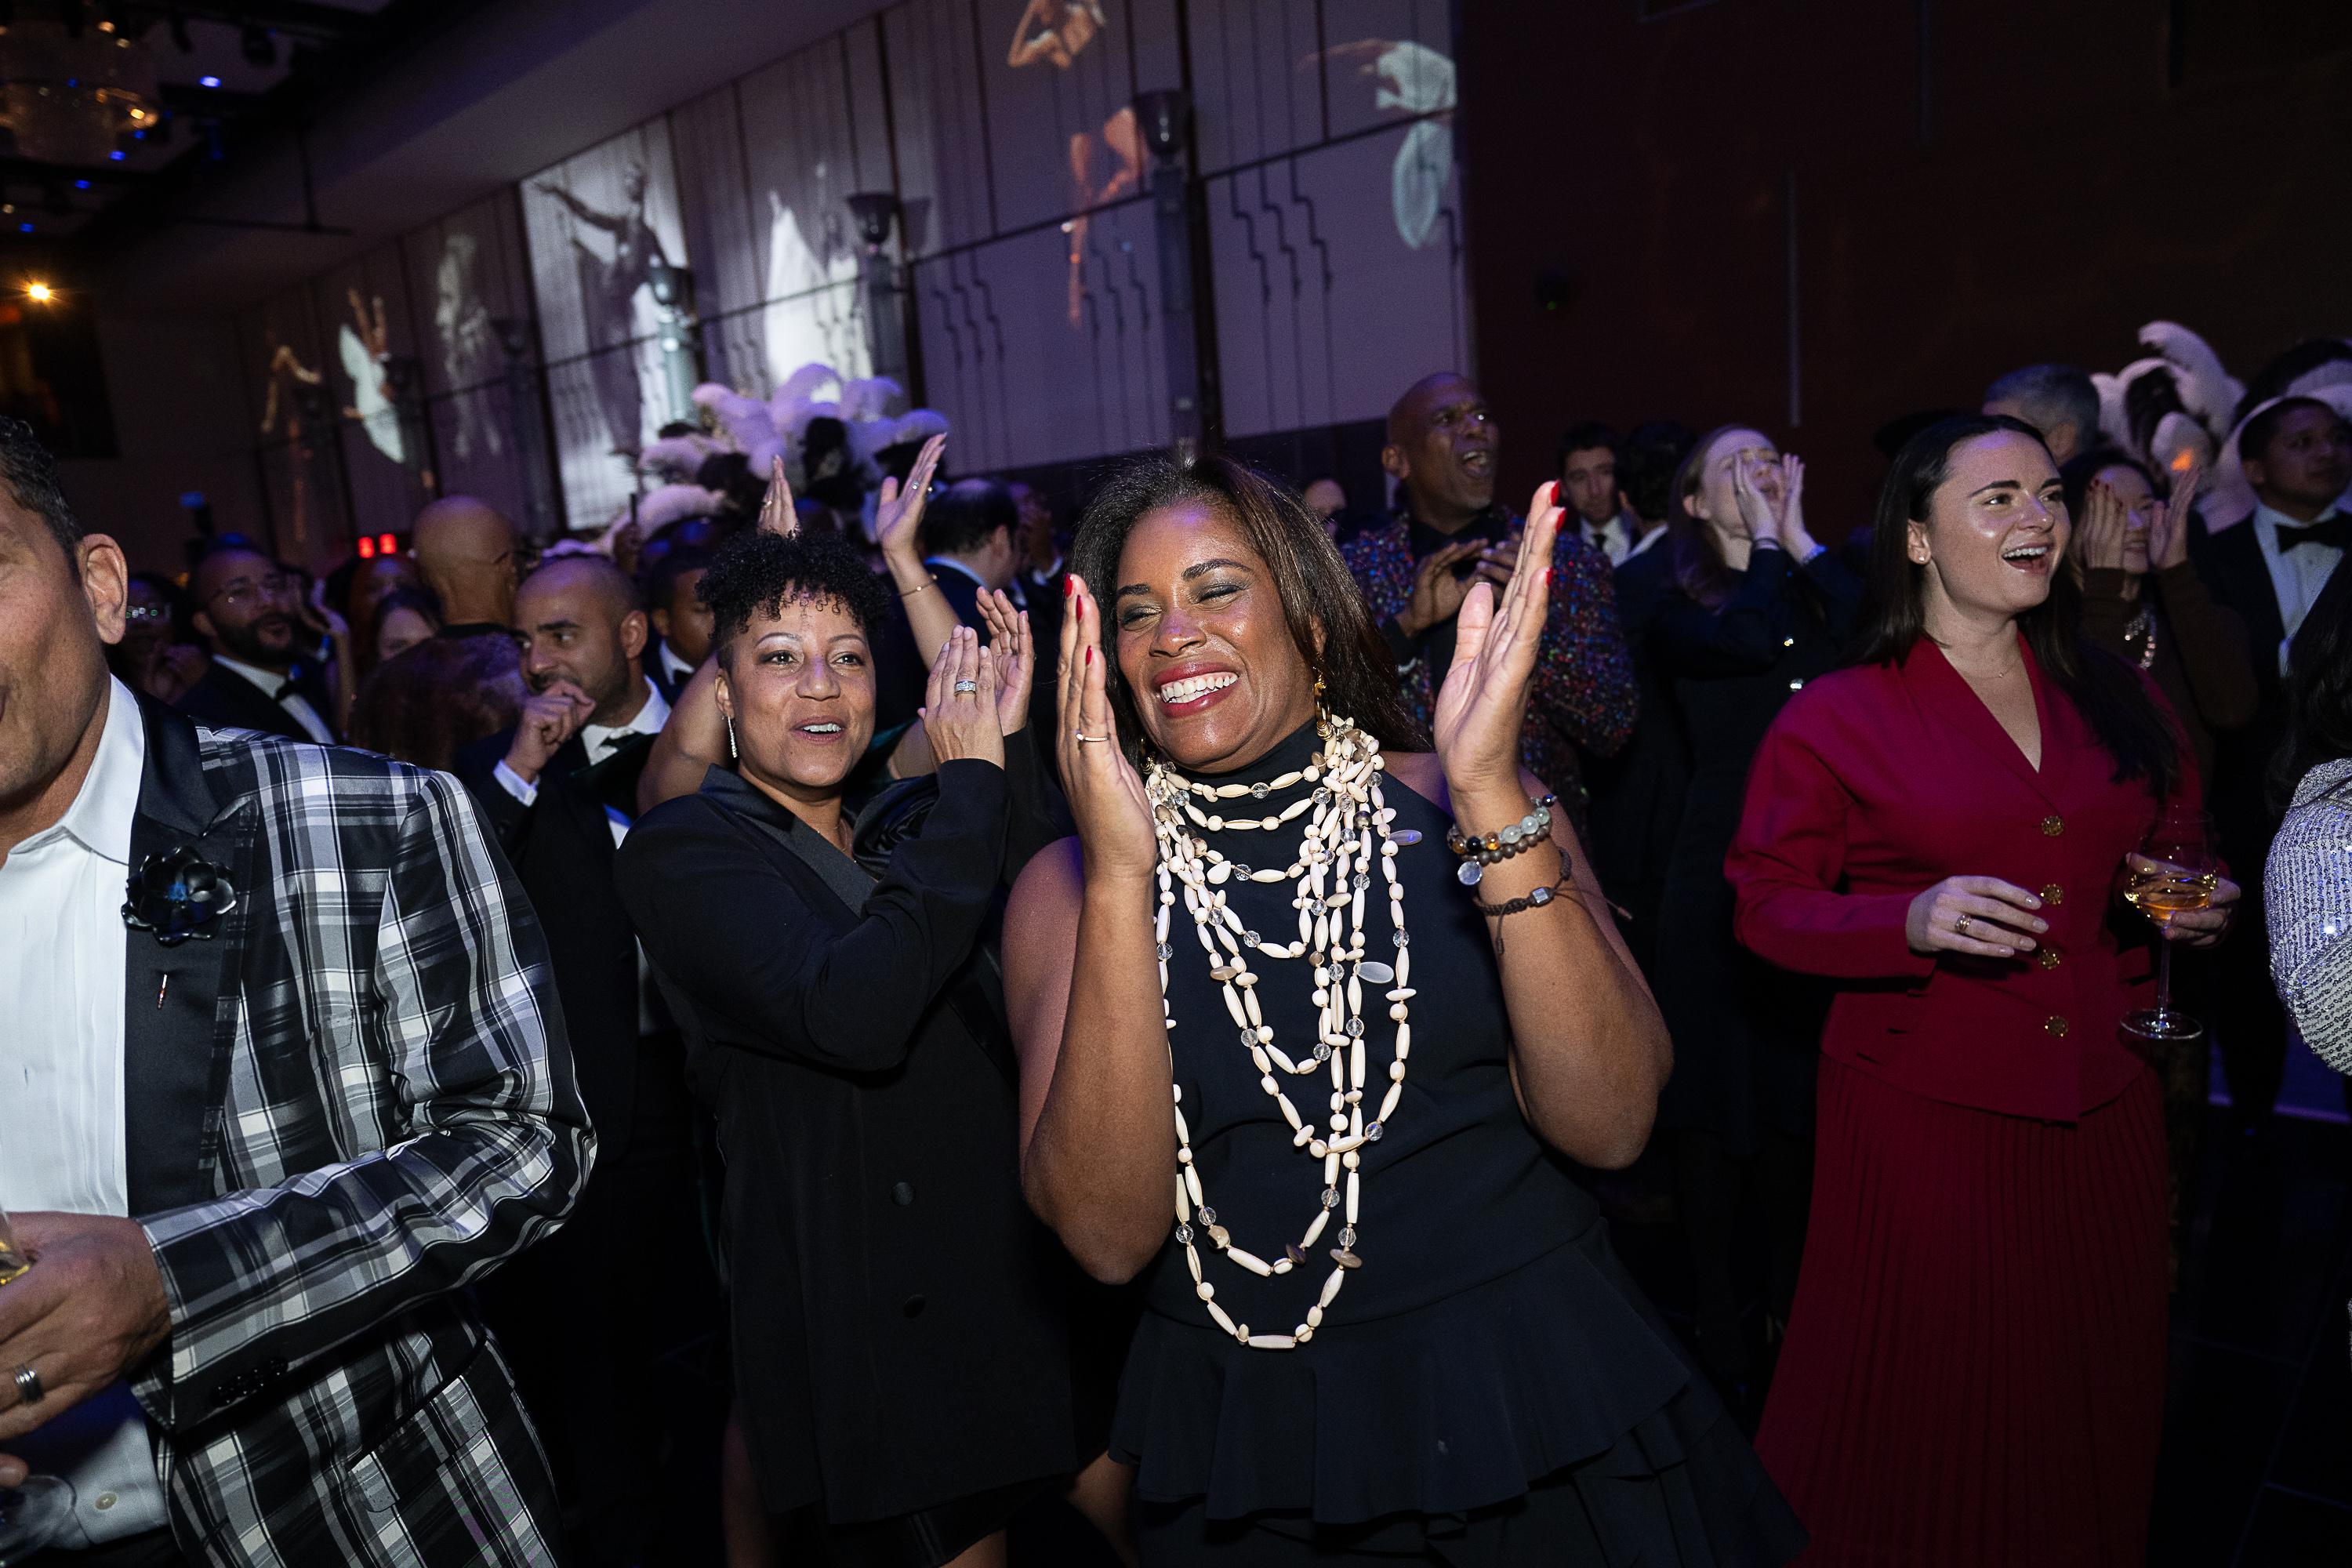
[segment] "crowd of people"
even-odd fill
[[[180,576],[135,572],[21,426],[0,426],[0,974],[18,1010],[0,1065],[23,1076],[0,1146],[0,1514],[50,1542],[41,1563],[677,1562],[675,1475],[707,1451],[730,1563],[1002,1564],[1014,1517],[1061,1498],[1129,1563],[2137,1563],[2144,1559],[2163,1400],[2167,1305],[2218,1047],[2239,1136],[2265,1138],[2291,1032],[2352,1070],[2351,426],[2309,376],[2352,355],[2304,344],[2255,381],[2221,440],[2173,458],[2084,372],[2031,366],[1967,407],[1896,422],[1875,515],[1816,537],[1801,459],[1751,426],[1572,425],[1524,515],[1497,494],[1501,431],[1472,379],[1432,374],[1390,411],[1381,510],[1213,454],[1138,458],[1108,472],[1066,535],[1038,492],[948,468],[948,437],[908,445],[871,495],[795,499],[781,457],[760,503],[539,550],[492,506],[452,496],[415,518],[409,548],[312,579],[249,535],[206,539]],[[1689,1316],[1670,1323],[1617,1257],[1607,1216],[1669,1204],[1690,1255]],[[717,1409],[679,1397],[676,1369],[698,1346],[727,1369]]]

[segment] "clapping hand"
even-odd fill
[[[1548,483],[1536,492],[1509,582],[1497,599],[1493,584],[1481,581],[1471,588],[1459,612],[1454,661],[1436,697],[1433,727],[1435,747],[1450,787],[1458,799],[1517,786],[1521,731],[1548,608],[1549,570],[1562,512],[1557,502],[1557,483]]]
[[[1471,577],[1455,575],[1454,566],[1480,553],[1486,546],[1482,538],[1446,544],[1425,557],[1416,565],[1414,582],[1406,607],[1396,616],[1400,629],[1408,637],[1417,637],[1433,626],[1456,616],[1470,588]]]
[[[930,669],[925,705],[920,710],[924,732],[934,758],[941,764],[957,760],[982,760],[1003,766],[1004,760],[1003,734],[998,716],[999,674],[992,651],[981,646],[977,633],[971,628],[959,626]]]
[[[799,521],[782,457],[777,456],[772,459],[771,480],[763,500],[757,524],[759,530],[790,537],[799,532]]]
[[[1121,748],[1108,691],[1108,660],[1100,647],[1099,608],[1086,583],[1075,574],[1066,579],[1066,611],[1061,626],[1058,708],[1060,771],[1090,876],[1150,878],[1157,865],[1158,851],[1149,796],[1142,779]]]
[[[876,540],[886,559],[919,560],[918,534],[935,470],[943,453],[946,434],[930,437],[920,450],[902,489],[891,477],[884,479],[878,498],[875,524]]]
[[[989,634],[988,649],[994,660],[997,682],[997,709],[1001,732],[1007,737],[1021,731],[1027,723],[1034,666],[1033,638],[1027,613],[1014,607],[1009,595],[1001,591],[984,590],[978,596],[978,606]]]

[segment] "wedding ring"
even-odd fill
[[[979,689],[976,680],[962,679],[953,683],[952,690],[956,693],[964,694],[974,693]]]
[[[1074,738],[1080,742],[1106,742],[1111,738],[1107,735],[1088,735],[1081,731],[1073,731]]]
[[[1972,917],[1964,911],[1957,917],[1953,929],[1955,935],[1967,936],[1972,923]]]
[[[13,1373],[13,1379],[23,1404],[27,1405],[39,1404],[47,1397],[38,1374],[30,1365],[22,1365]]]

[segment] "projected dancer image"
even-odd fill
[[[273,328],[267,338],[272,351],[268,364],[268,384],[258,433],[265,438],[275,434],[282,411],[289,452],[290,540],[298,557],[307,543],[310,506],[310,473],[314,454],[305,420],[305,393],[315,394],[324,381],[323,372],[304,367],[289,345],[278,340]]]
[[[1076,207],[1083,209],[1108,205],[1140,188],[1145,162],[1144,148],[1131,107],[1123,106],[1105,121],[1098,133],[1078,132],[1070,136],[1069,157]],[[1043,60],[1066,71],[1079,54],[1108,26],[1097,0],[1031,0],[1018,22],[1007,58],[1008,65],[1017,69]],[[1074,327],[1083,322],[1083,267],[1090,219],[1083,211],[1064,226],[1068,238],[1069,280],[1068,318]],[[1108,163],[1097,178],[1097,163]]]
[[[1097,0],[1030,0],[1017,24],[1006,63],[1013,68],[1022,68],[1043,59],[1065,70],[1107,26],[1105,15]]]
[[[1454,164],[1451,112],[1457,105],[1455,65],[1448,57],[1416,41],[1371,38],[1338,46],[1307,59],[1306,67],[1328,60],[1355,63],[1360,77],[1374,82],[1374,108],[1408,116],[1431,116],[1412,125],[1396,154],[1391,175],[1392,210],[1398,232],[1409,247],[1419,248],[1428,242],[1440,216]]]
[[[452,444],[455,457],[462,462],[472,459],[478,442],[492,458],[502,455],[504,441],[497,423],[489,417],[486,394],[479,389],[502,370],[496,330],[480,289],[478,274],[480,243],[476,236],[460,232],[446,236],[436,270],[435,325],[446,386],[462,390],[454,399],[455,427]]]
[[[371,445],[394,463],[405,463],[405,447],[387,366],[390,356],[389,331],[382,296],[373,300],[373,314],[355,287],[346,291],[354,321],[342,324],[338,336],[339,359],[352,387],[352,402],[345,407],[345,416],[359,422]]]
[[[624,349],[635,337],[635,295],[648,285],[655,261],[666,258],[646,216],[647,176],[644,163],[632,162],[622,178],[626,209],[618,215],[598,212],[556,183],[541,182],[534,189],[559,201],[572,218],[613,236],[613,254],[608,261],[574,234],[572,237],[589,343],[597,349]],[[642,446],[643,391],[635,353],[605,352],[592,361],[598,399],[614,454],[634,459]]]

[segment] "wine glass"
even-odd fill
[[[2124,897],[2158,928],[2158,984],[2155,1007],[2127,1015],[2122,1026],[2132,1034],[2149,1039],[2184,1039],[2202,1032],[2200,1021],[2172,1007],[2170,990],[2171,951],[2170,924],[2179,913],[2209,908],[2219,878],[2220,865],[2213,849],[2214,837],[2211,820],[2202,813],[2168,812],[2161,815],[2137,851],[2126,857]]]
[[[30,1477],[19,1489],[0,1490],[0,1568],[16,1568],[60,1537],[71,1520],[76,1499],[71,1486],[63,1479],[52,1477]],[[0,1288],[24,1275],[31,1266],[18,1248],[5,1211],[0,1211]]]

